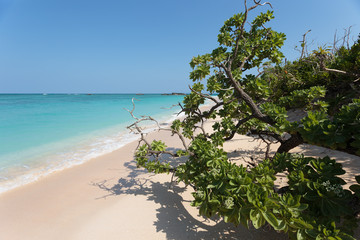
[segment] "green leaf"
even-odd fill
[[[280,226],[280,220],[277,219],[274,214],[268,211],[262,211],[262,214],[268,223],[273,227],[274,227],[275,230],[281,230],[281,227],[284,227],[282,226]]]
[[[250,214],[250,219],[252,222],[254,227],[257,229],[261,227],[265,224],[265,219],[264,219],[262,214],[261,214],[260,210],[256,209],[251,209]]]
[[[352,185],[349,187],[350,189],[351,190],[354,192],[359,192],[360,194],[360,185]]]
[[[339,236],[341,240],[357,240],[355,238],[343,232],[341,232],[337,235]]]
[[[292,225],[296,227],[296,228],[303,229],[311,229],[314,227],[310,224],[306,223],[303,219],[299,218],[291,218]]]
[[[304,232],[306,231],[302,229],[298,229],[297,233],[296,237],[297,235],[297,240],[304,240],[308,239],[307,236],[306,232]]]
[[[356,176],[355,177],[355,178],[358,184],[359,183],[360,185],[360,175]]]

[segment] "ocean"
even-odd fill
[[[138,136],[129,132],[126,127],[134,121],[127,109],[133,109],[132,101],[133,97],[136,105],[134,112],[135,116],[149,115],[161,122],[171,122],[180,110],[179,106],[173,106],[183,100],[183,96],[173,95],[149,94],[140,95],[132,94],[8,94],[0,94],[0,193],[34,181],[53,172],[86,162],[90,159],[113,151],[138,138]]]

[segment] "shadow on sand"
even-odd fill
[[[102,189],[106,193],[102,198],[119,196],[128,194],[133,195],[141,195],[146,196],[148,201],[153,201],[161,206],[156,210],[156,220],[154,223],[157,232],[164,232],[166,235],[166,239],[172,239],[176,240],[187,239],[261,239],[288,239],[285,235],[276,233],[276,232],[266,228],[257,230],[253,229],[248,230],[241,225],[236,227],[232,224],[226,223],[220,219],[207,219],[197,216],[191,215],[186,208],[185,205],[189,207],[189,201],[184,199],[182,195],[186,190],[186,188],[170,182],[171,177],[169,174],[169,182],[158,182],[155,177],[144,176],[145,171],[141,169],[137,169],[134,161],[123,164],[128,169],[130,174],[125,178],[120,178],[117,183],[113,185],[109,184],[105,181],[92,184]]]

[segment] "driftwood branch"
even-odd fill
[[[124,109],[129,112],[134,119],[139,120],[139,118],[135,117],[133,113],[135,109],[135,105],[134,100],[140,101],[135,98],[132,98],[132,104],[133,106],[132,110],[129,110],[125,108]]]
[[[166,131],[170,131],[178,136],[184,147],[185,151],[189,154],[192,154],[188,151],[188,147],[187,145],[184,137],[180,132],[173,129],[162,128],[159,123],[155,119],[150,116],[141,116],[141,118],[139,118],[134,115],[135,107],[134,99],[132,99],[133,106],[132,110],[125,109],[130,113],[130,114],[136,121],[127,127],[130,131],[136,134],[140,134],[140,139],[138,143],[137,150],[140,146],[142,142],[148,146],[147,155],[149,157],[153,156],[157,159],[162,155],[168,155],[172,157],[180,157],[178,154],[171,151],[166,150],[162,151],[156,151],[152,148],[151,143],[147,141],[146,136],[147,135],[144,131],[139,125],[142,122],[146,121],[150,121],[155,122],[159,132],[161,130]],[[166,170],[170,172],[174,172],[176,171],[176,167],[171,167],[173,168],[166,168]]]

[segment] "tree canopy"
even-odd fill
[[[350,239],[357,224],[356,213],[359,209],[352,207],[351,203],[359,204],[360,184],[352,185],[349,190],[343,188],[345,182],[341,177],[345,172],[340,164],[330,157],[318,158],[306,157],[299,154],[289,154],[290,150],[303,143],[307,143],[348,152],[360,156],[360,38],[351,46],[322,47],[308,54],[302,53],[300,58],[295,61],[285,61],[280,49],[286,39],[285,33],[276,32],[266,24],[274,18],[273,12],[269,10],[251,18],[250,15],[255,8],[269,8],[272,4],[254,0],[250,7],[245,0],[245,11],[226,20],[218,36],[219,47],[210,53],[194,57],[190,63],[192,70],[189,77],[193,82],[191,93],[186,96],[181,106],[186,118],[175,120],[171,127],[172,133],[180,138],[184,148],[175,152],[167,149],[166,143],[159,141],[148,142],[138,123],[144,120],[152,120],[150,117],[139,119],[129,127],[142,135],[136,154],[137,165],[155,173],[173,172],[179,181],[193,187],[193,206],[198,207],[200,214],[209,217],[216,214],[224,218],[226,222],[259,228],[267,224],[279,231],[285,232],[293,239]],[[267,145],[266,157],[250,168],[231,162],[222,145],[233,138],[237,134],[250,134],[263,140]],[[162,155],[168,155],[175,159],[182,156],[188,157],[186,162],[175,166],[161,160]],[[287,187],[280,189],[274,189],[274,183],[279,173],[285,173],[287,177]],[[210,134],[205,131],[202,124],[209,119],[217,119]],[[214,102],[208,111],[201,111],[201,106],[206,100]],[[275,143],[279,144],[275,154],[271,155],[269,149]],[[290,120],[289,115],[295,112],[299,113],[299,119]],[[257,68],[259,74],[248,73]],[[305,39],[302,45],[303,51],[306,43]],[[360,183],[360,176],[355,179]]]

